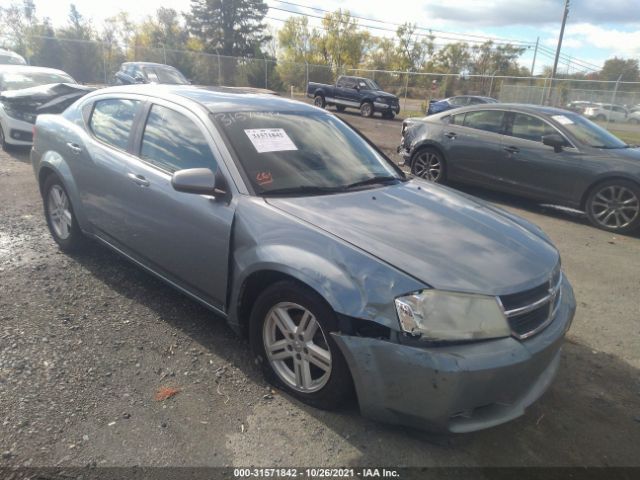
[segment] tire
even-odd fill
[[[640,120],[635,118],[633,118],[629,120],[629,123],[632,124],[636,125],[640,124]]]
[[[360,107],[361,116],[366,117],[368,117],[367,118],[372,116],[374,112],[373,104],[370,102],[363,102]]]
[[[392,111],[388,111],[390,112],[384,112],[382,116],[384,116],[382,117],[389,120],[393,120],[395,116],[395,113]]]
[[[54,173],[47,177],[43,187],[43,199],[45,216],[49,230],[54,240],[59,246],[62,251],[69,252],[74,252],[80,250],[84,245],[86,240],[78,225],[70,199],[64,186],[60,180]]]
[[[316,95],[314,98],[314,106],[321,108],[325,108],[326,104],[325,98],[321,95]]]
[[[345,106],[341,105],[337,105],[335,106],[337,111],[340,112],[344,112],[346,108]]]
[[[0,126],[0,148],[4,151],[8,151],[10,150],[10,146],[6,141],[6,139],[4,131],[1,125]]]
[[[413,156],[411,164],[411,173],[416,176],[433,182],[443,184],[446,179],[446,164],[442,154],[437,149],[426,147],[425,148],[419,149]]]
[[[600,114],[595,117],[596,122],[597,121],[602,121],[600,122],[606,121],[606,116],[601,114]]]
[[[353,394],[353,386],[350,372],[345,359],[330,333],[338,329],[336,315],[321,297],[311,290],[293,281],[280,281],[270,286],[261,293],[253,306],[250,318],[250,342],[252,351],[266,378],[269,382],[305,403],[321,409],[334,409],[344,404]],[[313,336],[301,340],[299,327],[306,317],[308,327],[318,327],[313,331],[305,330]],[[271,354],[267,355],[267,346],[271,346]],[[295,372],[306,372],[307,376],[302,373],[298,376]],[[313,356],[310,352],[317,352]]]
[[[599,184],[592,188],[585,203],[585,212],[592,225],[604,230],[617,233],[628,233],[638,229],[640,225],[640,186],[630,181],[619,179],[614,179]]]

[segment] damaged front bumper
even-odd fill
[[[524,341],[508,338],[451,346],[429,347],[414,347],[379,339],[333,334],[350,367],[362,414],[375,420],[423,429],[458,433],[474,431],[498,425],[518,417],[547,390],[557,372],[563,340],[575,313],[575,299],[570,285],[565,278],[563,282],[563,296],[555,318],[548,327],[535,336]]]

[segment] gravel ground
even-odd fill
[[[375,465],[436,466],[640,466],[640,364],[639,237],[616,237],[592,228],[577,214],[477,190],[464,189],[516,212],[544,227],[561,250],[566,272],[573,283],[578,301],[578,312],[565,347],[559,376],[549,392],[520,419],[499,427],[467,435],[443,436],[382,425],[360,417],[355,406],[331,414],[308,407],[270,388],[252,363],[246,340],[236,337],[218,317],[97,244],[78,256],[61,255],[48,234],[42,214],[41,202],[26,151],[0,155],[0,466],[129,466],[133,465],[170,466],[352,466]],[[399,135],[399,121],[343,115],[393,157]],[[164,401],[154,399],[161,387],[174,387],[180,392]]]

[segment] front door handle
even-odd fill
[[[446,133],[445,135],[447,138],[454,139],[458,136],[457,135],[455,132],[448,132],[450,133]]]
[[[503,148],[505,149],[504,150],[511,154],[514,154],[519,153],[520,149],[514,146],[507,146]]]
[[[75,154],[79,154],[82,152],[82,148],[77,144],[76,143],[68,142],[67,145],[70,150]]]
[[[127,176],[135,183],[140,186],[149,187],[150,183],[144,176],[137,174],[132,173],[128,173]]]

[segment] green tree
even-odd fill
[[[64,52],[63,69],[78,81],[85,83],[92,83],[103,82],[105,78],[102,59],[102,49],[100,44],[96,43],[96,36],[90,21],[81,15],[74,4],[70,4],[67,26],[61,29],[58,34]]]
[[[190,32],[195,36],[200,39],[207,52],[230,56],[254,56],[259,53],[262,44],[268,40],[268,36],[265,32],[266,25],[262,22],[268,10],[268,6],[261,0],[191,0],[191,12],[187,16],[187,22]]]
[[[318,50],[323,61],[338,73],[344,68],[357,68],[362,61],[366,52],[371,44],[370,36],[368,32],[359,30],[357,20],[350,15],[349,11],[343,11],[340,9],[332,13],[327,13],[322,20],[322,24],[325,31],[324,35],[318,40]]]
[[[626,59],[615,57],[605,61],[605,62],[599,76],[602,80],[617,81],[621,76],[621,81],[638,81],[640,74],[639,63],[637,59]]]
[[[408,22],[397,28],[396,34],[397,38],[397,50],[399,63],[395,68],[402,70],[418,71],[422,69],[426,60],[427,56],[432,56],[434,52],[434,37],[430,34],[427,38],[418,33],[416,24],[412,24]]]

